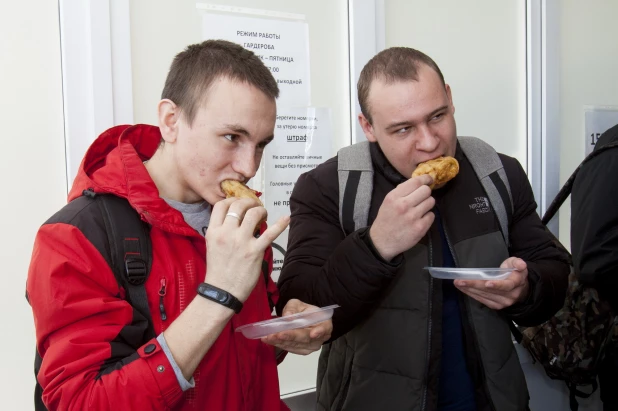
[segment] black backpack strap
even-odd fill
[[[588,393],[582,391],[577,388],[577,384],[566,382],[566,384],[569,390],[570,410],[573,411],[578,411],[579,405],[577,401],[577,397],[581,398],[586,399],[593,395],[596,390],[597,390],[598,386],[597,379],[592,379],[589,385],[592,387],[590,392]]]
[[[582,166],[593,158],[607,150],[618,146],[618,142],[613,142],[600,147],[588,155],[579,165],[571,175],[560,190],[546,211],[542,219],[543,224],[547,225],[555,215],[560,207],[569,196],[575,179]]]
[[[511,331],[512,335],[517,343],[520,345],[523,339],[523,335],[521,331],[512,320],[508,320],[509,327]]]
[[[127,200],[113,195],[101,195],[95,194],[91,191],[85,190],[84,195],[94,198],[101,211],[109,243],[109,262],[118,283],[126,292],[125,298],[135,310],[139,312],[147,319],[149,327],[145,336],[146,340],[156,337],[149,308],[145,285],[152,266],[152,251],[148,225],[140,219],[138,214],[132,207]]]
[[[34,364],[35,378],[36,383],[34,393],[34,399],[35,411],[49,411],[43,402],[42,397],[43,391],[42,387],[38,381],[37,377],[40,369],[42,365],[42,358],[39,353],[37,349],[35,349],[35,360]]]
[[[577,401],[575,392],[573,391],[575,390],[570,387],[569,388],[569,400],[570,410],[573,411],[578,411],[579,407],[579,405]]]
[[[146,295],[145,284],[152,266],[152,250],[148,225],[140,219],[139,215],[131,206],[127,200],[109,194],[96,194],[91,190],[84,190],[83,195],[73,200],[48,220],[45,224],[63,223],[72,225],[79,229],[100,253],[111,268],[118,284],[125,290],[125,298],[133,308],[135,326],[133,332],[138,339],[134,342],[140,345],[155,337],[154,329]],[[47,411],[42,399],[43,390],[37,379],[34,397],[35,411]],[[34,367],[37,378],[42,364],[42,358],[36,350]],[[109,364],[103,364],[101,373],[104,374],[115,368]],[[95,208],[94,213],[87,211],[91,207]]]

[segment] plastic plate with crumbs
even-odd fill
[[[340,305],[331,305],[320,308],[311,309],[300,313],[244,325],[234,330],[237,332],[242,332],[245,337],[251,339],[258,339],[273,334],[284,331],[308,327],[330,319],[333,315],[334,309]]]
[[[512,268],[464,268],[442,267],[425,267],[429,272],[432,277],[440,279],[458,280],[501,280],[507,278],[516,269]]]

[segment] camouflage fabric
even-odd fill
[[[574,273],[571,273],[564,307],[559,311],[547,322],[539,326],[524,329],[521,343],[531,354],[536,360],[542,364],[550,378],[564,380],[570,385],[589,385],[594,383],[598,372],[598,367],[603,358],[606,347],[610,344],[618,344],[618,317],[612,312],[608,303],[600,299],[596,289],[581,285],[577,280]]]

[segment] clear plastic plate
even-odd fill
[[[499,280],[507,278],[514,270],[513,268],[464,268],[442,267],[425,267],[429,272],[432,277],[440,279],[448,279],[453,280],[457,279],[462,280]]]
[[[307,327],[327,320],[331,318],[335,309],[340,305],[332,305],[324,307],[308,310],[300,313],[244,325],[236,329],[236,332],[242,332],[245,337],[251,339],[258,339],[276,333],[283,331]]]

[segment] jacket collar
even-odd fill
[[[89,148],[81,164],[80,169],[69,194],[69,201],[82,195],[83,190],[92,189],[95,193],[106,194],[111,194],[127,199],[133,208],[137,210],[143,220],[166,231],[184,235],[196,235],[196,231],[187,225],[181,213],[168,205],[159,195],[158,189],[142,162],[148,160],[155,152],[160,144],[161,136],[158,127],[140,124],[132,126],[116,126],[102,133]]]
[[[407,179],[398,172],[390,163],[385,156],[383,152],[377,143],[372,142],[370,145],[370,152],[374,168],[374,170],[385,176],[386,179],[395,186],[407,180]]]

